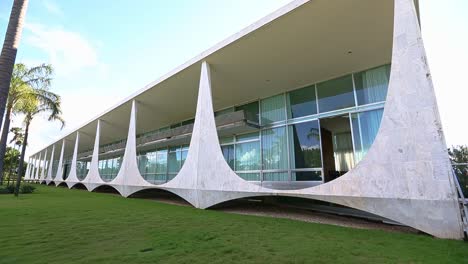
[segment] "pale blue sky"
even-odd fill
[[[64,115],[68,126],[61,132],[58,124],[51,124],[42,119],[34,120],[28,153],[32,153],[95,116],[145,85],[208,48],[291,1],[289,0],[166,0],[98,0],[32,0],[30,4],[17,62],[32,64],[44,62],[52,63],[57,70],[52,89],[63,96]],[[463,109],[468,95],[468,89],[464,76],[464,65],[468,60],[468,0],[420,0],[421,6],[423,35],[433,76],[444,128],[448,144],[468,144],[468,126]],[[7,20],[13,0],[0,1],[0,35],[4,36]],[[90,98],[86,95],[91,94],[96,95]]]

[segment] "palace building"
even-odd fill
[[[145,189],[160,189],[176,194],[197,208],[207,208],[224,202],[247,197],[297,197],[327,202],[357,209],[407,225],[438,237],[459,239],[463,237],[463,226],[456,188],[452,173],[420,30],[418,2],[411,0],[310,0],[296,0],[235,34],[158,79],[64,137],[48,145],[30,157],[26,180],[66,185],[71,188],[82,183],[90,192],[101,186],[110,186],[126,197]]]

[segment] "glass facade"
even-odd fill
[[[140,152],[137,157],[138,165],[140,173],[148,182],[155,183],[159,183],[168,181],[176,176],[179,171],[184,163],[186,159],[188,151],[188,146],[184,145],[180,146]]]
[[[283,94],[278,95],[261,100],[261,125],[265,125],[273,123],[280,121],[284,121],[286,118],[285,98]]]
[[[320,141],[320,134],[318,121],[314,120],[316,121],[311,121],[295,124],[289,126],[290,146],[291,168],[321,168]]]
[[[58,169],[59,164],[59,160],[54,160],[52,166],[52,179],[55,179]]]
[[[235,111],[238,111],[243,110],[245,114],[247,119],[254,122],[258,124],[259,122],[259,102],[257,101],[255,101],[253,102],[238,106],[235,107]],[[229,112],[224,112],[227,113]]]
[[[376,110],[368,111],[357,113],[352,114],[352,121],[355,157],[356,163],[360,161],[367,153],[367,152],[373,143],[376,136],[378,132],[383,113],[383,109],[378,109]]]
[[[217,116],[243,110],[248,120],[258,124],[256,132],[242,133],[220,138],[221,151],[228,165],[242,178],[249,181],[311,181],[320,182],[333,179],[351,169],[366,155],[377,134],[380,124],[387,92],[390,73],[390,64],[336,78],[245,104],[231,107],[215,112]],[[167,182],[176,176],[187,158],[188,145],[180,145],[162,148],[140,151],[137,158],[140,173],[148,182],[155,183]],[[99,161],[99,171],[104,181],[110,181],[118,174],[123,157],[113,157]],[[194,119],[188,119],[138,136],[140,137],[194,123]],[[84,176],[89,168],[89,163],[82,163],[77,168]]]
[[[313,86],[306,87],[289,92],[287,97],[288,101],[288,119],[307,116],[317,114],[317,107],[315,85],[311,85]]]
[[[229,166],[243,179],[251,181],[324,181],[324,173],[335,173],[339,175],[351,169],[364,157],[374,140],[379,128],[388,86],[390,65],[385,65],[357,73],[351,74],[260,100],[256,104],[250,103],[252,112],[259,116],[260,126],[259,132],[220,138],[221,150]],[[330,119],[323,126],[320,121],[324,118]],[[255,112],[259,105],[260,113]]]
[[[98,165],[99,173],[101,177],[104,181],[108,182],[114,179],[117,175],[120,169],[120,168],[122,161],[122,157],[120,156],[116,156],[118,157],[113,157],[100,160],[99,159]]]
[[[90,165],[90,161],[77,161],[77,165],[76,163],[77,168],[76,169],[77,177],[80,181],[84,179],[88,173]]]
[[[328,81],[317,84],[318,108],[320,113],[347,108],[355,106],[355,100],[354,96],[352,75],[348,75],[343,77],[342,77]]]
[[[66,180],[68,178],[70,171],[71,167],[71,163],[72,157],[65,157],[63,160],[62,170],[62,174],[63,180]]]

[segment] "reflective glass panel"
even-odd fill
[[[296,118],[310,115],[317,114],[317,106],[315,90],[315,85],[311,86],[292,91],[288,93],[288,118]]]
[[[236,142],[242,142],[247,141],[258,140],[259,138],[259,132],[253,132],[255,133],[251,133],[239,135],[236,136]]]
[[[348,75],[343,77],[321,83],[317,84],[317,89],[319,109],[321,113],[355,106],[352,78],[351,75]]]
[[[226,161],[233,170],[234,168],[234,145],[223,145],[225,146],[221,146],[222,152],[224,157]]]
[[[318,121],[313,121],[291,125],[289,127],[290,152],[291,164],[291,169],[298,168],[318,168],[322,167],[321,161],[320,138],[320,134]]]
[[[263,180],[266,181],[288,181],[289,179],[288,173],[286,172],[270,172],[266,173],[263,173]]]
[[[294,173],[293,171],[291,175],[292,177],[291,181],[322,181],[321,171],[295,171]]]
[[[259,102],[257,101],[235,107],[235,111],[243,110],[247,119],[255,123],[259,123]]]
[[[260,168],[260,144],[257,140],[253,142],[251,142],[236,144],[235,171],[257,170],[261,169]]]
[[[288,169],[287,139],[286,132],[286,127],[286,126],[268,129],[262,131],[262,140],[263,162],[263,169],[267,170],[278,169]]]

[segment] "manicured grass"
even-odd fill
[[[441,240],[422,235],[405,234],[371,230],[363,230],[263,217],[236,215],[209,210],[201,210],[140,199],[127,199],[114,195],[52,187],[39,186],[36,193],[21,196],[17,200],[11,195],[0,195],[0,263],[184,263],[373,263],[463,263],[468,261],[468,244],[461,241]]]

